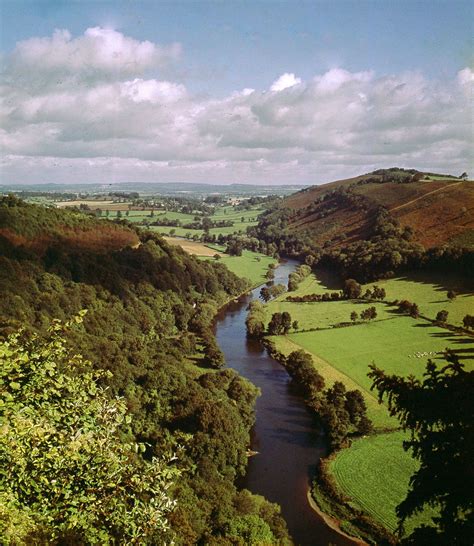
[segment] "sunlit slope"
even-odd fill
[[[343,246],[348,243],[370,237],[373,225],[375,213],[380,206],[385,207],[402,225],[412,227],[414,234],[414,240],[428,247],[456,244],[469,247],[474,246],[474,182],[444,175],[435,175],[427,173],[412,174],[406,171],[384,170],[377,174],[373,173],[309,188],[285,198],[284,205],[292,209],[293,213],[290,223],[290,228],[294,233],[309,231],[321,245],[325,243],[331,247]],[[333,191],[344,188],[354,196],[348,199]]]

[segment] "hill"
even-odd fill
[[[412,240],[428,248],[437,247],[448,244],[474,247],[474,186],[472,182],[451,176],[393,168],[380,170],[353,178],[341,180],[318,186],[310,187],[285,198],[282,206],[290,208],[289,231],[296,234],[308,234],[318,239],[318,243],[328,248],[337,248],[356,241],[366,239],[373,235],[376,215],[382,206],[402,228],[408,228],[413,234]]]
[[[222,263],[202,261],[167,243],[157,234],[94,218],[75,211],[52,209],[27,204],[13,197],[0,198],[0,343],[9,334],[23,329],[26,336],[45,336],[54,320],[73,321],[86,310],[82,325],[65,329],[65,341],[73,352],[83,355],[96,369],[110,372],[102,380],[112,400],[119,397],[125,404],[132,419],[123,432],[123,443],[141,443],[145,460],[177,452],[177,465],[183,473],[168,493],[178,502],[169,522],[174,533],[173,542],[179,546],[198,543],[232,543],[237,530],[253,524],[263,528],[272,543],[288,545],[289,539],[278,507],[245,491],[238,491],[234,481],[245,472],[251,427],[254,421],[253,406],[259,390],[230,369],[220,369],[225,362],[212,333],[212,320],[219,306],[249,288],[249,283],[230,272]],[[53,542],[81,544],[89,543],[79,532],[71,516],[64,515],[62,532]],[[18,518],[36,517],[36,508],[20,490]],[[67,500],[74,516],[76,507],[87,518],[80,491]],[[114,535],[114,529],[108,529],[102,544],[124,539]],[[168,542],[163,536],[140,544],[160,544]],[[31,536],[24,544],[38,543]],[[17,389],[22,385],[14,382],[9,384]],[[48,526],[46,537],[54,533]]]

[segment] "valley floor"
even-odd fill
[[[359,389],[363,392],[368,408],[368,414],[375,426],[375,434],[354,441],[351,447],[340,451],[332,458],[328,468],[342,494],[350,498],[355,507],[363,510],[392,532],[396,529],[395,507],[406,495],[409,480],[417,464],[401,446],[405,435],[399,429],[398,421],[390,416],[385,405],[378,403],[377,396],[371,389],[371,380],[366,376],[372,363],[387,372],[395,375],[422,377],[428,358],[439,364],[443,364],[442,353],[448,346],[454,351],[468,370],[474,369],[474,337],[467,333],[456,333],[431,322],[440,310],[448,310],[448,324],[462,327],[462,318],[474,310],[474,296],[460,279],[418,275],[374,283],[387,291],[385,302],[364,302],[352,300],[306,303],[285,302],[289,294],[296,296],[335,291],[336,282],[323,275],[311,275],[303,280],[296,291],[284,294],[266,305],[266,317],[269,322],[272,313],[287,311],[299,325],[287,335],[270,337],[279,352],[286,354],[301,348],[311,354],[316,368],[329,386],[336,381],[342,381],[348,390]],[[422,315],[417,319],[399,314],[397,307],[389,302],[405,299],[417,303]],[[350,313],[376,306],[377,317],[374,321],[351,324]],[[428,521],[431,514],[425,513],[408,525],[408,529],[419,521]],[[451,301],[447,299],[447,292],[452,288],[458,295]],[[371,288],[372,284],[362,288]]]

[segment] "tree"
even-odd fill
[[[228,242],[226,251],[229,255],[234,256],[241,256],[242,254],[243,246],[241,242],[235,239],[232,240]]]
[[[447,297],[449,301],[453,301],[456,297],[456,292],[453,290],[449,290],[447,293]]]
[[[352,279],[347,279],[344,284],[343,292],[344,296],[348,299],[356,299],[360,297],[362,290],[361,286],[356,280]]]
[[[271,291],[269,287],[264,286],[260,291],[260,295],[262,299],[266,302],[268,302],[271,298]]]
[[[467,180],[468,176],[468,173],[467,172],[463,172],[460,176],[459,178],[463,180]]]
[[[352,311],[350,315],[350,320],[355,323],[358,319],[359,317],[357,312],[356,311]]]
[[[294,320],[292,324],[292,328],[296,331],[297,331],[299,327],[299,323],[298,320]]]
[[[284,311],[281,315],[281,330],[283,335],[285,335],[290,331],[292,322],[291,316],[289,312]]]
[[[278,312],[273,314],[270,321],[268,325],[268,333],[271,335],[280,335],[282,332],[283,327],[282,322],[282,314]]]
[[[436,321],[441,323],[445,323],[447,320],[449,312],[446,310],[442,310],[438,312],[436,316]]]
[[[108,398],[100,384],[107,373],[93,370],[91,364],[80,356],[70,354],[63,335],[73,324],[54,322],[44,339],[21,332],[13,334],[0,344],[0,376],[2,387],[0,451],[0,462],[2,469],[0,501],[0,533],[4,544],[101,544],[121,542],[148,544],[163,542],[168,528],[167,517],[174,505],[167,491],[178,472],[156,458],[147,463],[138,453],[141,446],[127,441],[124,436],[130,419],[124,401]]]
[[[440,514],[432,519],[433,525],[421,525],[402,543],[413,545],[462,545],[471,543],[474,529],[474,518],[472,512],[472,492],[474,488],[474,476],[472,472],[472,450],[474,438],[474,426],[472,418],[474,407],[472,394],[474,387],[474,371],[466,372],[456,356],[448,349],[444,355],[448,363],[440,369],[429,359],[423,380],[416,379],[412,376],[407,378],[386,374],[372,364],[369,376],[373,381],[373,388],[378,390],[380,400],[386,398],[391,415],[397,416],[403,427],[411,432],[410,440],[404,443],[404,449],[411,451],[421,465],[410,480],[410,488],[406,498],[397,508],[401,532],[407,518],[421,512],[428,504]]]
[[[273,269],[269,269],[266,273],[265,278],[268,280],[273,280],[275,278],[275,274]]]
[[[469,328],[474,328],[474,316],[470,315],[466,315],[463,319],[463,325],[466,329]]]

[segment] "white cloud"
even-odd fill
[[[138,41],[111,30],[96,28],[75,39],[66,31],[58,31],[50,38],[35,38],[19,43],[13,53],[8,55],[0,103],[0,140],[6,158],[1,167],[2,182],[93,181],[112,179],[116,181],[147,180],[272,183],[277,182],[320,182],[392,165],[458,172],[472,169],[472,132],[470,100],[474,73],[469,69],[461,70],[452,81],[439,82],[429,80],[417,72],[377,77],[371,70],[353,73],[342,68],[332,69],[305,82],[291,73],[282,74],[266,92],[246,87],[218,100],[192,96],[181,83],[160,79],[154,71],[177,57],[179,48]]]
[[[274,92],[282,91],[283,90],[292,87],[301,83],[301,79],[297,77],[296,78],[294,73],[284,73],[271,85],[270,90]]]
[[[117,80],[132,75],[138,75],[163,66],[179,57],[182,47],[177,43],[166,46],[160,46],[148,41],[138,41],[112,29],[94,27],[86,30],[83,35],[73,39],[68,30],[56,30],[51,37],[33,38],[19,42],[14,50],[7,59],[10,77],[25,86],[42,87],[62,85],[71,79],[75,81]]]

